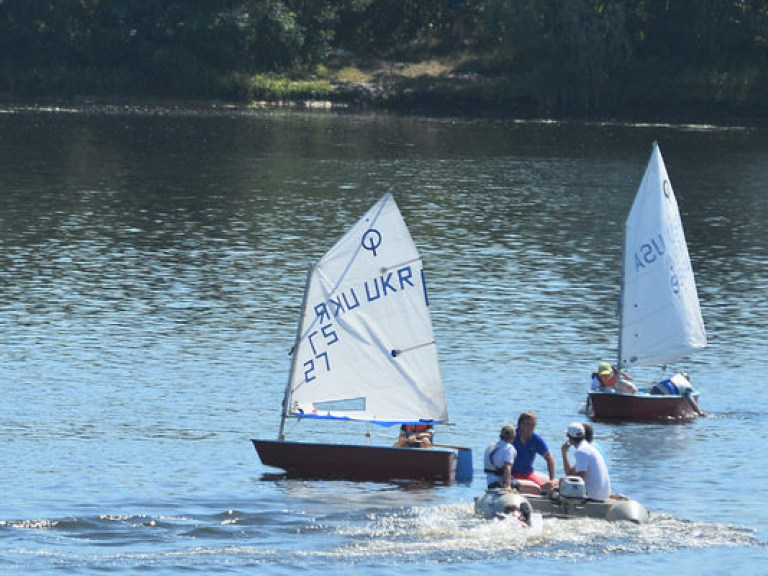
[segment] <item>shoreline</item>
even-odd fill
[[[120,96],[83,96],[16,98],[0,94],[0,113],[11,111],[43,111],[65,113],[94,111],[120,113],[148,113],[161,110],[175,114],[209,112],[246,113],[259,111],[278,110],[326,113],[373,113],[471,120],[505,120],[523,122],[577,123],[614,125],[715,127],[725,129],[768,129],[768,117],[721,113],[671,112],[667,114],[640,112],[605,115],[587,114],[537,114],[523,106],[515,107],[508,105],[490,106],[470,101],[458,101],[431,103],[424,98],[411,99],[409,106],[370,98],[351,99],[347,97],[308,99],[263,99],[248,101],[191,98]],[[356,84],[355,93],[359,94],[370,88]]]

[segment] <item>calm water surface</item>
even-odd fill
[[[765,338],[768,321],[768,132],[748,129],[461,121],[389,116],[113,108],[39,110],[3,108],[0,116],[0,573],[174,573],[290,574],[325,569],[338,573],[484,574],[498,568],[550,574],[765,574],[768,533],[766,470],[768,402],[761,383],[768,371]],[[248,439],[275,436],[307,263],[321,255],[382,193],[392,190],[425,260],[450,416],[457,426],[438,431],[440,441],[474,447],[476,475],[472,484],[438,485],[288,481],[261,465]],[[592,521],[548,521],[539,535],[472,517],[472,498],[483,490],[481,452],[503,424],[532,409],[556,456],[567,424],[581,415],[589,374],[599,360],[615,356],[621,228],[655,139],[659,141],[681,207],[711,346],[683,363],[702,392],[702,405],[712,416],[686,425],[596,425],[596,435],[607,451],[615,489],[643,501],[654,516],[649,526],[635,527]],[[342,441],[364,442],[365,427],[292,423],[287,432],[293,440],[329,434]],[[375,441],[390,442],[394,431],[373,429]]]

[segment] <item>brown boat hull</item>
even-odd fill
[[[701,413],[697,410],[696,399],[688,396],[675,396],[636,394],[638,395],[600,392],[592,392],[588,394],[587,407],[587,414],[594,420],[651,421],[682,421],[694,419]]]
[[[437,448],[424,449],[371,446],[260,440],[251,440],[263,464],[284,470],[290,477],[325,479],[385,481],[402,479],[421,480],[453,481],[456,475],[457,455],[454,450]]]

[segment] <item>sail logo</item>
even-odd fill
[[[656,237],[647,242],[642,243],[639,248],[635,251],[634,255],[635,273],[654,263],[665,254],[666,248],[664,240],[660,233]]]
[[[672,195],[671,183],[666,178],[665,180],[664,178],[662,187],[663,189],[663,194],[668,200],[671,199]]]
[[[375,258],[377,255],[376,250],[381,246],[382,242],[382,235],[378,230],[371,228],[364,233],[361,240],[361,246],[366,250],[370,250]]]

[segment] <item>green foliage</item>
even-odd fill
[[[332,86],[316,80],[291,81],[313,70],[326,79],[371,78],[363,69],[380,59],[410,61],[434,57],[475,62],[462,68],[473,73],[398,79],[386,73],[380,99],[389,102],[468,102],[483,105],[522,103],[545,114],[581,113],[605,115],[617,110],[694,106],[737,107],[759,110],[765,105],[768,79],[768,0],[700,0],[688,3],[655,0],[162,0],[0,0],[0,93],[37,96],[86,94],[237,98],[332,98]]]
[[[613,87],[629,64],[631,55],[631,44],[626,25],[626,17],[623,4],[619,2],[597,2],[593,0],[555,0],[545,3],[534,0],[521,0],[511,3],[500,0],[489,1],[482,42],[497,54],[499,63],[511,76],[529,84],[533,92],[541,95],[538,100],[541,110],[572,108],[587,110],[615,104],[620,96]]]
[[[250,56],[249,64],[255,68],[265,70],[289,69],[299,64],[304,44],[304,36],[297,22],[296,14],[290,10],[282,0],[268,0],[261,2],[250,2],[248,8],[247,23],[244,27],[247,51]]]

